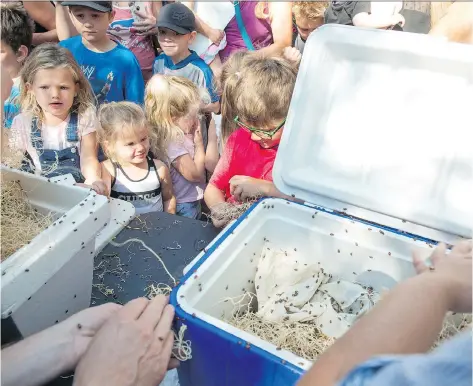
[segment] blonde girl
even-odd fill
[[[241,202],[256,196],[287,197],[277,190],[272,181],[272,170],[278,147],[281,138],[295,83],[297,71],[293,65],[281,58],[264,58],[258,55],[253,55],[245,59],[245,66],[226,79],[222,96],[222,111],[227,112],[223,119],[232,121],[236,128],[232,133],[223,131],[223,137],[227,139],[223,154],[219,161],[205,192],[205,202],[210,209],[218,207],[227,201],[231,203]],[[225,224],[214,224],[220,226]]]
[[[45,44],[36,48],[28,58],[21,72],[20,87],[20,100],[22,113],[14,118],[11,133],[13,146],[26,153],[30,170],[50,177],[71,173],[78,182],[90,183],[98,193],[104,193],[104,186],[100,179],[100,166],[97,158],[96,121],[96,111],[93,104],[94,98],[91,88],[79,67],[68,50],[53,44]]]
[[[142,108],[133,102],[111,102],[100,107],[98,114],[100,125],[98,132],[99,141],[108,159],[101,163],[102,169],[102,178],[105,183],[108,193],[111,197],[130,202],[134,205],[137,214],[141,214],[159,211],[164,211],[174,214],[176,204],[168,167],[157,158],[161,153],[157,145],[156,135],[151,131]]]
[[[201,201],[206,180],[205,167],[205,151],[200,126],[199,111],[203,103],[203,91],[198,89],[194,83],[186,78],[164,75],[154,75],[148,83],[145,93],[145,109],[147,118],[157,136],[159,145],[166,150],[168,161],[170,165],[171,175],[177,202],[176,214],[190,218],[199,219],[201,215]]]

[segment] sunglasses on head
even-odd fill
[[[277,126],[274,130],[270,131],[265,131],[263,130],[250,127],[244,124],[240,121],[238,116],[234,117],[234,122],[240,126],[244,127],[246,129],[252,133],[256,135],[262,139],[272,139],[272,138],[284,125],[286,121],[286,119],[283,120],[282,123]]]

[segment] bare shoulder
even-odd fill
[[[165,175],[169,173],[169,169],[167,165],[163,162],[157,159],[154,159],[153,161],[157,171],[159,175],[162,179]]]

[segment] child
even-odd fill
[[[176,209],[176,200],[173,193],[173,189],[169,170],[165,164],[159,160],[150,158],[148,154],[151,148],[155,155],[159,154],[156,134],[151,131],[148,124],[144,113],[141,107],[131,102],[113,102],[101,106],[98,113],[100,125],[98,133],[100,143],[105,150],[108,160],[102,162],[102,179],[107,187],[107,191],[111,197],[121,199],[132,203],[135,207],[137,215],[157,211],[163,211],[174,214]]]
[[[205,184],[205,151],[199,123],[199,111],[202,101],[202,97],[196,85],[188,79],[175,76],[154,75],[148,83],[145,95],[145,109],[148,120],[153,127],[158,137],[158,144],[167,150],[167,155],[170,166],[172,181],[177,202],[176,214],[190,218],[199,219],[201,215],[201,201]]]
[[[97,100],[97,105],[105,102],[126,100],[141,104],[143,103],[144,87],[144,81],[138,61],[131,51],[121,45],[114,42],[107,36],[107,30],[114,17],[111,1],[63,1],[61,6],[69,6],[69,13],[73,23],[80,35],[63,40],[58,44],[70,50],[91,84]]]
[[[69,51],[54,44],[43,44],[35,49],[27,60],[21,72],[20,89],[20,99],[22,112],[14,118],[11,131],[11,140],[14,147],[26,153],[31,167],[35,172],[51,177],[71,173],[78,183],[84,181],[90,184],[100,179],[100,166],[97,159],[96,122],[96,111],[93,105],[93,94],[89,84]],[[92,185],[98,193],[102,193],[104,186],[98,181]]]
[[[402,7],[402,2],[380,2],[358,1],[338,1],[332,0],[325,14],[325,23],[333,23],[347,25],[352,25],[362,27],[385,29],[396,26],[397,24],[404,25],[405,19],[399,12]]]
[[[258,55],[253,55],[245,59],[245,66],[225,81],[222,98],[224,111],[228,103],[229,109],[234,115],[232,119],[239,126],[233,133],[223,132],[223,138],[227,138],[223,154],[205,191],[204,197],[207,206],[211,209],[227,201],[232,203],[245,201],[251,198],[259,196],[287,197],[277,190],[272,181],[272,169],[281,137],[289,107],[297,73],[296,68],[281,58],[263,58]],[[215,223],[216,226],[225,225]]]
[[[31,49],[34,26],[32,19],[27,14],[24,8],[15,3],[1,3],[1,45],[0,49],[1,53],[0,60],[1,66],[6,69],[13,82],[13,86],[9,98],[5,101],[3,115],[5,128],[10,128],[14,117],[19,114],[20,108],[18,98],[19,94],[20,72],[21,68]]]
[[[303,54],[305,43],[310,34],[324,23],[324,14],[328,5],[328,2],[322,1],[298,1],[293,3],[293,7],[292,10],[297,32],[294,37],[293,46]]]
[[[157,22],[158,30],[158,40],[163,53],[156,58],[153,67],[154,74],[172,75],[179,76],[186,78],[193,82],[199,88],[206,88],[211,97],[211,103],[205,106],[201,106],[201,113],[218,113],[220,109],[219,99],[214,89],[213,80],[213,74],[209,66],[193,51],[189,51],[189,46],[195,39],[197,33],[194,14],[189,8],[180,3],[172,3],[164,6],[160,11]],[[201,117],[201,127],[204,138],[204,143],[207,144],[207,126],[205,116]]]

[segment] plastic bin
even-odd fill
[[[192,342],[192,359],[179,368],[181,385],[209,386],[292,385],[311,364],[305,360],[223,322],[221,317],[231,312],[232,304],[222,300],[252,290],[259,258],[268,239],[271,247],[288,251],[307,262],[320,262],[327,272],[351,282],[368,272],[382,272],[370,279],[388,287],[413,275],[412,252],[416,247],[427,257],[437,241],[453,243],[464,237],[471,237],[473,175],[471,145],[473,137],[470,114],[473,97],[473,47],[445,42],[412,34],[329,25],[321,28],[308,39],[273,172],[274,181],[279,190],[305,200],[304,204],[266,198],[257,203],[234,224],[220,235],[210,248],[189,270],[171,297],[179,323],[187,326],[186,338]]]
[[[21,336],[25,337],[48,327],[89,306],[92,287],[95,240],[96,235],[110,219],[110,208],[107,198],[83,188],[56,183],[45,178],[1,166],[1,179],[8,181],[18,181],[26,192],[32,205],[41,212],[54,212],[55,222],[25,246],[1,263],[1,299],[2,323],[16,330]]]

